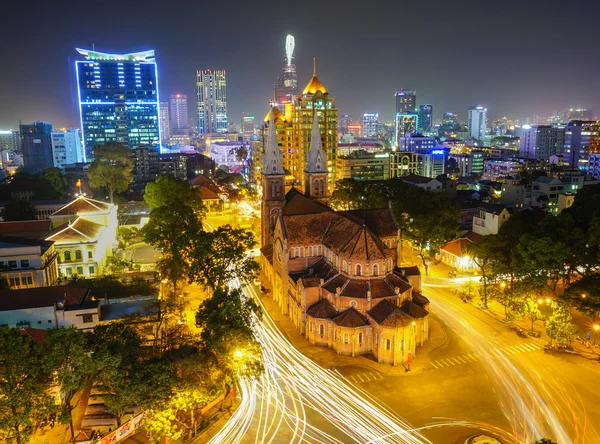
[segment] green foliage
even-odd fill
[[[549,439],[545,438],[542,438],[537,440],[532,444],[557,444],[557,443]]]
[[[593,316],[600,311],[600,275],[598,274],[584,276],[579,280],[570,285],[563,295],[563,300],[580,311],[589,316]]]
[[[83,278],[74,277],[67,282],[68,285],[79,288],[91,288],[93,295],[97,298],[126,298],[126,297],[156,294],[157,290],[157,284],[152,280],[147,280],[141,277],[136,277],[125,279],[118,279],[114,276],[106,275],[105,276],[87,279]]]
[[[147,184],[144,193],[144,200],[152,210],[163,206],[182,205],[187,205],[197,210],[201,210],[201,200],[200,195],[197,189],[191,188],[188,182],[183,180],[177,179],[172,176],[160,176],[156,181]]]
[[[531,321],[531,334],[534,335],[534,325],[537,320],[541,320],[543,317],[538,305],[537,301],[534,299],[528,299],[519,307],[520,311],[524,316],[528,317]]]
[[[551,314],[546,322],[546,329],[549,337],[559,342],[571,342],[578,331],[576,326],[571,323],[570,309],[566,304],[558,303],[553,303],[553,313]]]
[[[117,237],[119,244],[119,248],[123,250],[128,250],[135,241],[139,238],[140,234],[140,230],[135,227],[118,227]]]
[[[2,210],[1,214],[4,221],[17,221],[36,220],[36,210],[34,205],[30,201],[17,199],[9,200]]]
[[[189,254],[189,277],[191,281],[201,284],[207,288],[213,289],[223,288],[234,278],[250,280],[254,278],[258,271],[258,263],[247,252],[255,246],[255,241],[252,233],[243,229],[235,229],[226,224],[211,232],[206,232],[194,239]]]
[[[133,178],[133,162],[131,158],[131,151],[119,143],[107,143],[101,146],[96,146],[93,151],[95,160],[92,163],[88,172],[89,183],[92,188],[106,188],[109,194],[110,202],[114,202],[114,193],[126,191]]]
[[[67,182],[65,177],[62,173],[60,169],[55,167],[51,167],[42,171],[41,178],[49,183],[51,187],[55,190],[58,195],[62,195],[65,191],[67,186]]]
[[[0,327],[0,367],[2,374],[0,381],[0,439],[21,444],[27,443],[35,430],[53,421],[56,411],[53,399],[47,393],[51,380],[51,372],[46,363],[47,358],[41,345],[36,343],[22,331],[5,327]]]

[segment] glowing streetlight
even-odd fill
[[[586,294],[584,293],[583,292],[581,296],[584,300],[586,298]]]
[[[541,298],[537,300],[537,303],[541,305],[542,303],[543,305],[544,300],[543,302],[543,298],[542,300]]]
[[[506,283],[505,282],[501,282],[500,286],[504,289],[506,287]]]
[[[549,304],[551,303],[551,299],[550,298],[546,298],[546,303]]]
[[[593,326],[594,330],[598,331],[599,329],[600,331],[600,325],[596,324]]]

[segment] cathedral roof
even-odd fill
[[[338,315],[332,319],[335,324],[342,327],[353,328],[368,326],[369,324],[365,316],[358,312],[355,308],[352,307],[343,311]]]
[[[393,215],[388,208],[380,208],[378,209],[341,211],[339,213],[355,220],[362,225],[365,225],[371,229],[377,237],[387,237],[396,236],[398,228],[399,228]]]
[[[323,237],[323,244],[337,253],[347,257],[355,259],[370,260],[382,259],[393,256],[393,252],[387,249],[383,243],[369,228],[364,225],[360,225],[354,221],[340,214],[336,214],[329,225],[327,231]]]
[[[417,319],[421,319],[426,317],[429,313],[428,311],[419,305],[411,301],[407,300],[402,303],[400,309],[413,318]]]
[[[378,324],[381,326],[395,328],[407,326],[412,322],[412,318],[398,307],[389,301],[384,299],[375,305],[368,313],[371,318]]]
[[[313,76],[305,88],[302,93],[303,95],[310,94],[314,94],[318,92],[320,92],[324,94],[328,93],[328,92],[321,82],[319,80],[316,75],[317,74],[313,74]]]
[[[429,299],[417,291],[413,289],[412,294],[412,302],[424,308],[426,305],[430,303]]]
[[[321,137],[318,120],[317,110],[314,108],[313,123],[311,135],[310,147],[308,155],[308,160],[305,171],[309,173],[320,173],[327,172],[327,168],[324,150],[323,152]]]
[[[306,314],[311,317],[321,319],[326,319],[331,318],[337,315],[337,312],[331,303],[326,299],[322,299],[316,303],[312,305],[307,309]]]
[[[283,156],[279,148],[275,129],[274,118],[274,113],[271,113],[270,118],[268,133],[263,159],[262,171],[264,175],[284,175],[283,162]]]
[[[269,111],[266,115],[264,119],[264,122],[269,122],[270,120],[271,114],[273,114],[274,120],[275,120],[279,119],[284,121],[286,120],[284,115],[279,109],[277,106],[272,106]]]

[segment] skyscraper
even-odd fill
[[[161,101],[159,107],[159,115],[160,131],[160,135],[161,145],[166,146],[169,144],[170,133],[169,110],[169,102]]]
[[[244,139],[253,139],[254,133],[254,117],[251,115],[244,113],[242,115],[242,132]]]
[[[419,114],[413,112],[405,113],[397,113],[395,121],[395,132],[396,136],[395,143],[395,147],[398,148],[400,144],[400,140],[404,137],[412,133],[416,133],[418,129],[419,125]]]
[[[377,138],[378,120],[378,113],[364,113],[363,116],[362,137],[367,138]]]
[[[297,84],[297,76],[295,64],[292,63],[294,55],[295,43],[295,38],[291,35],[287,35],[285,47],[286,49],[286,63],[283,69],[283,76],[278,78],[275,84],[275,100],[277,104],[288,104],[293,102],[294,96],[298,93]]]
[[[396,114],[401,113],[399,114],[414,113],[416,110],[416,91],[401,89],[395,93],[396,101]]]
[[[78,52],[87,59],[83,61],[76,61],[76,69],[82,134],[87,161],[95,145],[111,142],[118,142],[132,149],[139,146],[156,147],[160,145],[159,94],[154,50],[125,54],[110,54],[77,48]]]
[[[18,130],[0,130],[0,151],[6,150],[13,151],[20,151],[20,135]]]
[[[190,141],[190,137],[188,113],[187,95],[178,93],[174,94],[171,94],[170,99],[169,111],[170,133],[170,139],[171,141],[181,145],[188,145]]]
[[[480,106],[474,106],[469,108],[468,113],[468,131],[470,137],[479,140],[483,140],[487,131],[487,108]]]
[[[66,131],[53,131],[51,135],[53,166],[64,171],[66,165],[70,164],[79,163],[84,161],[84,154],[80,136],[78,129],[70,129]]]
[[[520,136],[520,142],[519,155],[524,158],[539,159],[548,161],[551,155],[562,155],[564,148],[565,128],[547,125],[523,125]]]
[[[591,109],[570,109],[568,115],[569,120],[574,120],[591,121],[593,118]]]
[[[433,105],[429,104],[424,104],[419,106],[419,131],[423,133],[428,133],[431,129],[432,125]]]
[[[209,70],[196,70],[196,76],[198,115],[198,127],[200,136],[207,133],[228,133],[227,103],[226,78],[226,70],[217,70],[213,71]]]
[[[572,168],[587,169],[590,154],[600,154],[600,121],[572,121],[565,127],[565,132],[563,158],[563,164]]]
[[[26,125],[20,125],[20,131],[22,142],[23,161],[25,169],[34,172],[39,172],[45,169],[53,166],[52,153],[52,145],[51,141],[52,125],[46,122],[39,121]]]

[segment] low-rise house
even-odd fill
[[[52,241],[39,240],[21,237],[5,236],[0,236],[0,277],[4,278],[11,289],[42,287],[53,285],[58,280],[58,262],[56,250]]]
[[[427,191],[438,192],[443,192],[442,183],[436,179],[431,178],[414,174],[409,174],[409,175],[401,177],[401,180],[409,185],[424,189]]]
[[[199,190],[201,194],[202,203],[207,213],[214,213],[223,211],[224,207],[224,202],[225,196],[221,189],[215,184],[215,182],[203,175],[199,175],[189,181],[191,187]]]
[[[469,231],[459,238],[451,241],[441,247],[439,258],[441,262],[452,267],[461,272],[469,272],[476,271],[478,267],[471,252],[471,248],[473,244],[479,242],[482,238],[482,236],[476,233]]]
[[[478,205],[477,213],[473,217],[473,222],[472,231],[482,236],[494,234],[497,234],[501,226],[510,216],[510,214],[505,206],[501,204],[496,204],[482,203]]]
[[[52,223],[49,219],[47,220],[14,221],[0,222],[0,235],[20,237],[43,240],[52,228]]]

